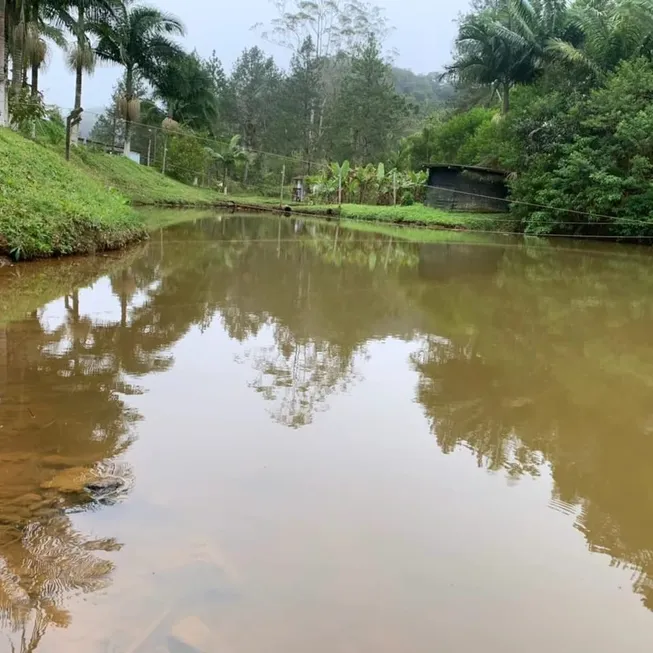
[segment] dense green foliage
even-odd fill
[[[4,191],[0,195],[0,253],[9,254],[17,259],[114,249],[144,236],[144,231],[140,221],[125,197],[117,192],[106,189],[103,184],[80,172],[55,152],[32,142],[6,129],[0,131],[0,185]]]
[[[578,0],[568,3],[557,0],[502,0],[482,4],[462,20],[454,61],[448,71],[460,89],[459,99],[475,97],[479,105],[468,107],[461,101],[454,111],[433,113],[421,130],[404,140],[401,159],[413,166],[426,162],[445,162],[491,166],[508,170],[515,227],[534,234],[560,234],[617,237],[644,237],[653,236],[653,146],[650,135],[653,119],[649,103],[653,88],[653,67],[650,45],[653,34],[653,5],[635,0]]]

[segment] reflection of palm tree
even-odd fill
[[[66,595],[73,591],[87,593],[106,587],[114,564],[94,556],[94,551],[110,551],[120,547],[114,540],[96,541],[87,541],[73,529],[69,519],[62,515],[43,524],[33,523],[25,528],[20,538],[5,542],[4,532],[0,535],[3,563],[0,569],[0,620],[15,632],[20,631],[18,652],[25,653],[35,651],[48,626],[66,627],[70,621],[70,616],[63,606]],[[15,643],[10,640],[12,651],[16,651]],[[31,634],[28,639],[26,634],[31,624]]]
[[[2,505],[0,511],[0,616],[11,629],[20,634],[11,644],[13,650],[23,653],[34,651],[49,625],[66,626],[69,618],[63,603],[71,591],[89,592],[104,586],[109,580],[112,564],[97,557],[93,551],[114,550],[118,545],[112,540],[90,542],[75,530],[63,509],[81,509],[91,500],[81,480],[78,488],[68,486],[63,494],[58,478],[72,470],[113,469],[102,463],[120,454],[131,443],[130,425],[137,416],[127,409],[114,391],[120,372],[104,354],[94,354],[93,345],[95,325],[88,317],[80,318],[78,296],[75,291],[66,324],[53,332],[43,331],[36,314],[6,328],[6,358],[12,373],[12,382],[1,387],[0,422],[3,426],[0,457],[3,461]]]

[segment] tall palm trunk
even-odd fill
[[[7,69],[6,65],[7,59],[6,54],[5,27],[6,17],[5,13],[6,9],[6,0],[0,0],[0,127],[6,126],[8,122],[7,117]]]
[[[32,97],[36,97],[38,95],[39,75],[40,63],[36,61],[31,61],[31,93]],[[32,20],[36,27],[38,24],[40,9],[40,5],[39,0],[34,0],[32,8],[33,13]]]
[[[26,28],[25,23],[25,3],[20,1],[20,11],[18,19],[18,23],[12,35],[13,42],[12,61],[12,88],[16,91],[22,86],[23,78],[23,62],[24,58],[25,32]]]
[[[31,63],[31,91],[32,97],[36,97],[38,94],[39,79],[39,75],[40,65],[37,63]]]
[[[74,109],[77,110],[81,109],[82,88],[83,82],[83,69],[82,62],[78,60],[76,67],[75,98],[74,105]],[[78,145],[80,131],[79,128],[79,121],[71,127],[71,145]]]
[[[75,68],[75,90],[74,109],[76,113],[81,109],[83,78],[83,58],[81,55],[82,48],[86,45],[84,40],[85,36],[84,23],[84,1],[78,2],[77,41],[77,47],[79,50]],[[80,130],[78,120],[76,123],[71,127],[70,140],[71,145],[78,146]]]
[[[131,153],[131,141],[132,121],[130,112],[131,110],[131,102],[133,98],[133,67],[129,65],[126,69],[125,84],[125,97],[126,101],[125,106],[125,127],[124,150],[124,155],[129,157]]]

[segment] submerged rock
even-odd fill
[[[112,503],[128,493],[133,483],[131,470],[124,464],[110,462],[97,465],[91,468],[85,467],[73,467],[63,470],[41,486],[45,489],[52,489],[64,494],[79,494],[86,493],[93,499],[102,503]]]
[[[210,653],[212,650],[212,640],[211,631],[199,617],[195,616],[188,616],[175,623],[171,629],[169,639],[169,648],[171,653]]]

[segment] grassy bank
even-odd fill
[[[40,257],[115,249],[145,236],[145,230],[140,219],[122,194],[107,189],[106,185],[87,175],[81,174],[78,168],[68,163],[55,151],[26,139],[8,129],[0,129],[0,254],[9,255],[18,260]]]
[[[449,229],[497,230],[509,227],[509,216],[472,213],[447,212],[417,204],[409,206],[377,206],[350,204],[344,204],[340,206],[306,206],[306,212],[325,213],[329,210],[348,220],[416,225]],[[301,210],[298,206],[295,210]]]
[[[189,204],[202,204],[209,205],[222,197],[214,191],[186,185],[162,174],[156,169],[135,163],[128,158],[117,155],[110,155],[80,146],[73,154],[72,161],[86,173],[106,185],[116,189],[129,198],[132,203],[149,205],[162,204],[178,205]]]

